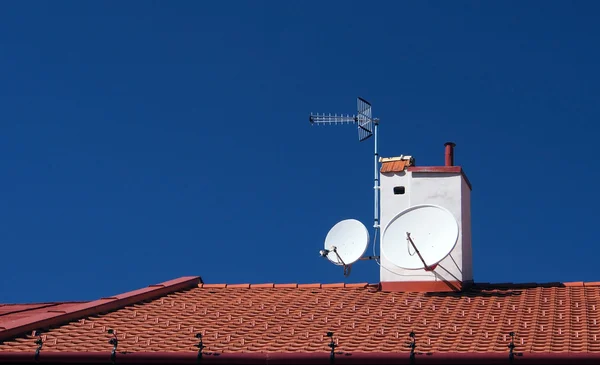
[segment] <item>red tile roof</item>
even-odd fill
[[[53,311],[32,311],[30,316],[22,317],[16,317],[13,319],[4,321],[0,327],[0,341],[4,341],[20,334],[67,322],[78,319],[96,315],[100,313],[117,310],[132,304],[159,297],[164,295],[170,293],[197,285],[202,280],[198,277],[184,277],[173,280],[115,296],[94,301],[75,304]]]
[[[29,317],[43,313],[50,313],[63,311],[72,306],[83,303],[84,302],[58,302],[56,303],[43,303],[21,304],[0,304],[0,331],[3,327],[3,325],[16,320]]]
[[[94,302],[71,305],[62,313],[38,313],[3,324],[4,330],[0,329],[0,352],[34,352],[36,347],[30,331],[43,328],[44,352],[110,352],[108,328],[116,329],[119,342],[119,351],[136,352],[197,352],[195,335],[198,331],[204,335],[205,351],[221,353],[262,352],[276,353],[303,352],[314,353],[328,351],[326,332],[333,331],[340,351],[381,353],[408,353],[406,342],[410,331],[416,332],[419,351],[437,353],[505,353],[510,340],[509,333],[514,330],[516,351],[531,353],[549,352],[600,353],[600,283],[476,285],[461,293],[383,292],[378,285],[358,284],[242,284],[238,285],[202,284],[200,278],[184,278]]]

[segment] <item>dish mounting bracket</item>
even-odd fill
[[[410,235],[410,232],[406,232],[407,239],[414,249],[422,263],[423,263],[424,269],[426,271],[434,271],[437,266],[437,264],[431,265],[432,266],[427,265],[421,254],[415,244]]]

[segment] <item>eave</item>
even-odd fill
[[[331,364],[330,353],[205,353],[200,360],[195,352],[162,353],[153,352],[139,352],[135,353],[117,353],[115,364],[241,364]],[[482,364],[511,364],[508,351],[504,353],[447,353],[417,354],[413,363],[408,352],[398,353],[384,353],[370,352],[354,353],[344,352],[335,354],[334,364]],[[41,353],[37,361],[33,353],[17,353],[5,352],[0,354],[0,363],[29,364],[46,364],[69,363],[92,364],[111,364],[111,352],[55,352]],[[512,364],[600,364],[600,353],[526,353],[515,357]]]

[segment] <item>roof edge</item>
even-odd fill
[[[33,305],[43,306],[47,306],[65,304],[75,304],[86,303],[90,301],[80,300],[72,300],[70,301],[62,301],[40,302],[29,302],[23,303],[19,302],[1,303],[0,302],[0,307],[7,306],[17,306],[28,305],[35,306]]]
[[[454,166],[411,166],[406,169],[410,172],[421,173],[458,173],[462,176],[470,190],[472,190],[472,185],[466,174],[461,166],[452,165]]]
[[[271,288],[282,289],[286,288],[303,289],[316,289],[339,288],[365,288],[371,285],[379,285],[377,284],[370,284],[366,282],[358,283],[345,283],[282,283],[281,284],[275,283],[265,283],[251,284],[247,283],[239,284],[233,284],[221,283],[217,284],[201,283],[197,286],[204,289],[258,289]]]
[[[67,322],[84,317],[118,309],[138,302],[159,297],[170,293],[197,286],[203,280],[198,276],[187,276],[153,285],[107,298],[103,298],[93,301],[84,303],[67,308],[63,313],[43,313],[4,324],[0,329],[0,341],[6,340],[27,332]]]
[[[201,362],[207,364],[213,363],[282,364],[296,363],[301,364],[330,364],[330,352],[310,353],[218,353],[204,352]],[[36,360],[34,353],[12,352],[0,353],[0,362],[21,363],[106,363],[112,361],[110,352],[42,352]],[[483,360],[488,364],[510,364],[508,352],[478,353],[431,353],[417,354],[417,360],[419,364],[480,364]],[[197,352],[135,352],[133,353],[117,353],[115,361],[120,364],[147,363],[158,363],[198,364]],[[517,354],[517,360],[519,364],[561,364],[566,363],[589,364],[597,364],[600,359],[600,353],[538,353],[526,352]],[[335,363],[340,364],[373,363],[382,364],[410,364],[414,362],[408,352],[400,353],[365,352],[336,352]]]
[[[20,307],[20,309],[9,310],[4,312],[0,313],[0,320],[2,320],[2,317],[17,313],[22,313],[35,310],[44,309],[55,307],[58,307],[62,305],[75,305],[84,303],[88,302],[65,302],[43,303],[37,303],[15,304],[0,304],[0,308]]]

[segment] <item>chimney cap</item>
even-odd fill
[[[451,147],[455,147],[456,145],[456,143],[452,142],[447,142],[443,145],[446,146],[450,145]]]

